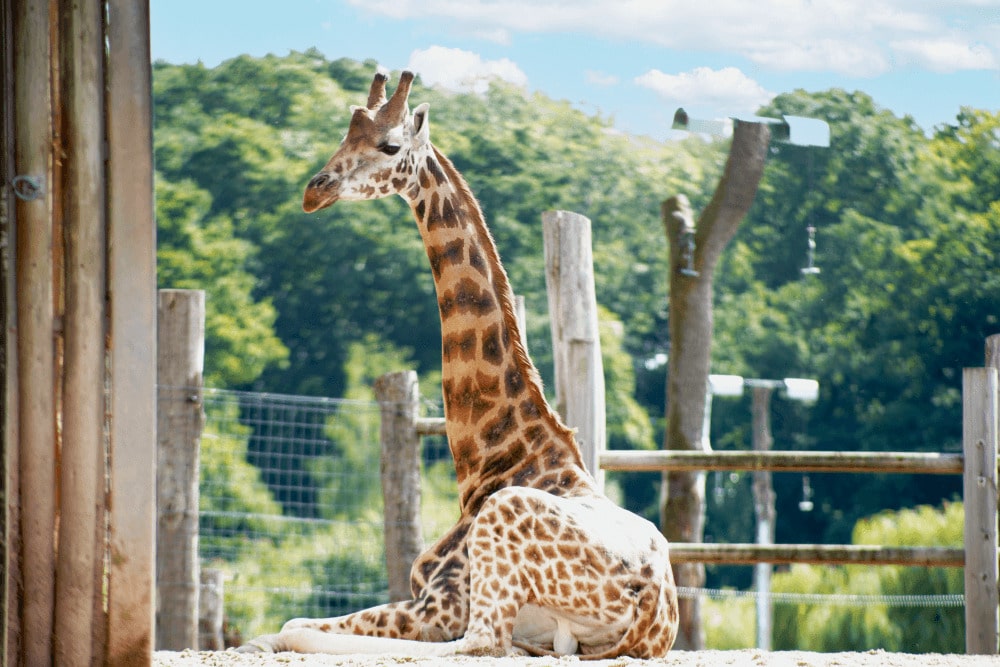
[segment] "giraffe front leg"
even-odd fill
[[[511,527],[505,497],[510,494],[501,491],[485,502],[473,524],[468,544],[470,578],[470,612],[468,629],[460,643],[459,651],[464,654],[484,656],[500,656],[512,654],[513,646],[513,633],[518,612],[533,596],[530,586],[511,552],[520,548],[509,540]]]
[[[299,618],[286,622],[279,633],[256,637],[240,648],[240,652],[278,652],[291,651],[303,653],[413,653],[417,655],[439,655],[436,649],[430,650],[412,646],[416,644],[446,643],[462,636],[468,620],[467,585],[463,584],[454,590],[433,589],[413,600],[389,603],[343,616],[323,619]]]

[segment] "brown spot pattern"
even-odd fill
[[[442,320],[446,320],[456,313],[466,313],[479,316],[487,314],[496,309],[496,303],[492,294],[489,290],[482,288],[474,281],[466,277],[460,281],[453,290],[447,290],[439,298],[439,308]]]
[[[500,341],[500,328],[498,324],[494,324],[487,328],[482,335],[482,359],[494,365],[499,365],[504,361],[503,352]]]

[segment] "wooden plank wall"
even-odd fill
[[[2,99],[5,138],[0,155],[4,180],[2,257],[5,379],[3,400],[4,474],[4,664],[148,665],[152,659],[156,368],[155,236],[152,183],[151,83],[147,0],[0,0]]]

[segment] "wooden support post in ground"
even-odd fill
[[[202,411],[204,350],[205,292],[198,290],[160,290],[158,302],[158,390],[157,532],[156,567],[157,610],[156,649],[179,650],[198,647],[198,629],[200,580],[198,553],[198,475],[200,438],[204,420]]]
[[[15,137],[14,142],[14,173],[22,180],[15,211],[17,229],[31,232],[16,234],[16,293],[19,459],[20,500],[16,505],[20,511],[20,591],[13,591],[12,599],[21,598],[21,612],[12,637],[21,643],[20,665],[52,665],[52,640],[54,608],[56,490],[55,485],[56,457],[55,346],[53,272],[53,233],[52,154],[53,138],[50,23],[48,3],[14,2],[13,15],[14,78],[18,83],[14,92]]]
[[[108,277],[110,338],[112,342],[109,401],[112,418],[109,434],[111,494],[109,505],[107,607],[108,643],[106,652],[108,665],[144,667],[152,660],[155,616],[156,434],[156,343],[157,339],[156,248],[156,226],[153,217],[152,111],[149,30],[149,3],[130,0],[109,0],[107,7],[107,115]]]
[[[410,573],[413,562],[424,549],[420,519],[420,499],[421,441],[415,429],[419,410],[419,391],[416,371],[403,371],[386,374],[378,378],[374,387],[381,413],[381,478],[384,503],[384,535],[390,600],[396,601],[411,599]]]
[[[1000,649],[1000,618],[998,614],[998,516],[997,512],[998,374],[995,368],[964,368],[963,379],[963,448],[965,464],[963,491],[965,518],[965,567],[966,653],[996,655]]]
[[[962,424],[962,446],[965,459],[965,469],[963,486],[965,510],[965,653],[997,655],[1000,635],[1000,621],[998,617],[997,560],[997,369],[990,368],[965,368],[962,378],[963,419]]]
[[[105,222],[103,82],[104,38],[102,32],[102,6],[85,2],[68,6],[62,11],[60,38],[63,120],[61,141],[70,148],[62,159],[62,184],[65,255],[64,372],[62,395],[62,440],[60,452],[59,496],[60,500],[53,652],[54,663],[63,665],[103,663],[104,620],[99,603],[104,577],[105,409],[103,388],[105,369]]]
[[[542,215],[547,288],[552,332],[556,383],[557,409],[568,427],[577,429],[577,440],[582,451],[584,465],[603,489],[604,473],[599,464],[600,455],[606,448],[606,415],[604,377],[598,326],[591,241],[591,224],[589,219],[579,214],[563,211],[548,211]]]
[[[225,574],[223,570],[212,568],[203,568],[200,573],[199,616],[199,650],[207,650],[220,651],[225,649],[224,640],[224,584]]]

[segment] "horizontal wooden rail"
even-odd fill
[[[607,450],[601,454],[600,462],[602,469],[617,471],[663,471],[768,470],[780,472],[855,472],[945,474],[963,474],[963,454],[941,453],[862,452],[770,451],[715,451],[711,452],[664,450],[653,451]]]
[[[417,435],[423,436],[446,435],[445,424],[446,422],[444,418],[417,418],[415,428]]]
[[[964,548],[918,547],[904,548],[863,545],[834,545],[790,544],[768,545],[746,544],[690,543],[674,543],[669,546],[671,563],[738,564],[751,564],[762,562],[777,564],[797,563],[830,565],[837,564],[892,565],[950,567],[964,567]]]

